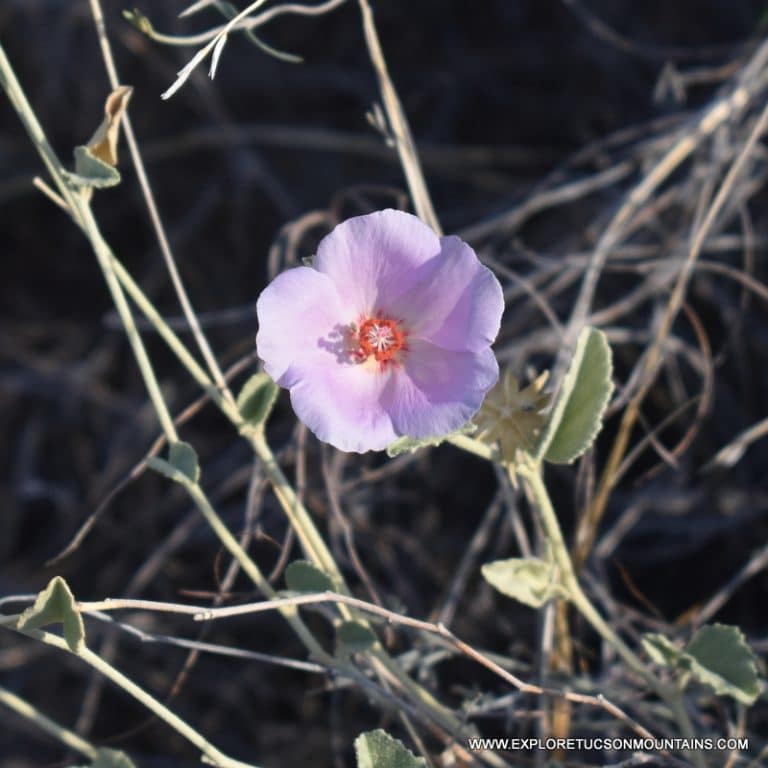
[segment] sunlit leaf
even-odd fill
[[[536,456],[555,463],[570,463],[583,454],[592,444],[602,425],[602,418],[613,390],[612,375],[612,354],[605,335],[602,331],[587,326],[580,334],[572,360],[542,436]]]
[[[85,644],[85,633],[83,621],[71,591],[64,579],[58,576],[52,579],[44,590],[40,592],[33,605],[21,614],[17,624],[18,629],[40,629],[52,624],[62,624],[64,637],[71,651],[78,653],[83,649]]]
[[[532,607],[537,608],[554,598],[565,596],[565,591],[555,580],[555,570],[552,564],[536,558],[513,558],[488,563],[482,566],[481,572],[486,581],[499,592]]]
[[[124,752],[105,748],[99,748],[97,752],[95,759],[89,766],[80,766],[77,768],[137,768],[136,765]]]
[[[380,729],[361,734],[354,742],[357,761],[357,768],[426,768],[426,763],[424,759],[415,757],[401,742],[388,735],[385,731]]]

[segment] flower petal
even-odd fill
[[[455,235],[441,238],[441,253],[422,272],[424,276],[421,282],[399,298],[391,310],[398,316],[405,318],[410,334],[447,349],[479,351],[491,344],[497,336],[504,307],[503,291],[493,272],[480,263],[472,248]]]
[[[479,409],[485,395],[498,379],[498,364],[492,351],[487,347],[477,352],[449,350],[418,339],[412,342],[402,368],[395,369],[382,398],[397,434],[418,438],[441,436],[454,431],[465,425]]]
[[[377,367],[361,364],[349,364],[329,367],[321,362],[297,371],[297,380],[290,392],[292,405],[297,415],[319,439],[343,451],[362,453],[371,450],[382,450],[396,440],[399,435],[394,430],[391,417],[382,404],[382,396],[392,376],[391,371],[379,371]]]
[[[338,225],[319,245],[313,266],[332,279],[344,304],[352,306],[357,314],[371,315],[378,310],[386,310],[403,293],[422,280],[425,274],[419,269],[440,252],[440,241],[436,234],[416,216],[400,211],[390,209],[351,218]]]
[[[256,339],[257,351],[269,375],[281,386],[290,387],[294,378],[292,367],[317,361],[332,367],[341,356],[345,326],[354,319],[354,314],[343,307],[332,280],[327,276],[307,267],[299,267],[282,272],[262,292],[257,302],[259,329]]]

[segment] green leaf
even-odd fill
[[[33,605],[22,613],[17,624],[18,629],[40,629],[51,624],[63,624],[64,637],[71,651],[78,653],[85,647],[85,633],[83,621],[71,591],[64,579],[58,576],[52,579],[44,590],[40,592]]]
[[[354,742],[357,761],[357,768],[426,768],[426,761],[422,758],[417,758],[399,741],[388,735],[385,731],[379,729],[361,734]]]
[[[371,647],[376,644],[377,638],[375,634],[372,630],[361,623],[356,621],[344,621],[336,628],[336,637],[338,650],[342,653],[353,653],[363,651]]]
[[[590,447],[601,428],[603,415],[613,390],[612,375],[612,357],[610,347],[603,332],[591,327],[585,327],[579,336],[574,354],[556,402],[542,436],[537,453],[537,458],[556,463],[571,463]]]
[[[147,462],[148,466],[169,479],[182,484],[199,482],[200,472],[198,458],[195,450],[189,443],[178,441],[169,447],[167,460],[152,456]]]
[[[287,566],[285,574],[285,580],[289,590],[297,592],[315,592],[335,591],[335,585],[328,575],[310,562],[298,559]]]
[[[698,630],[685,649],[684,662],[695,679],[711,687],[717,694],[729,696],[744,704],[750,705],[756,700],[760,693],[761,686],[757,671],[756,658],[738,627],[719,624],[705,626]]]
[[[514,558],[490,562],[482,566],[481,572],[486,581],[499,592],[537,609],[553,598],[567,596],[564,588],[555,582],[555,569],[553,564],[534,558],[519,559]]]
[[[193,447],[188,443],[182,441],[178,441],[170,446],[168,456],[168,460],[171,465],[177,469],[194,483],[198,482],[200,475],[200,471],[197,453]]]
[[[675,668],[688,674],[699,682],[710,687],[719,695],[729,696],[746,705],[754,703],[760,693],[761,686],[757,671],[756,658],[738,627],[717,624],[704,626],[698,631],[682,651],[663,635],[646,633],[643,638],[643,646],[653,661],[661,665]]]
[[[66,177],[70,183],[77,187],[84,188],[107,188],[120,184],[121,176],[117,168],[103,161],[97,157],[85,146],[79,146],[74,149],[75,165],[75,172],[65,172]]]
[[[237,398],[237,407],[243,419],[251,425],[259,426],[266,422],[279,394],[279,386],[264,372],[251,376],[243,386]]]
[[[647,654],[653,662],[662,666],[668,666],[673,667],[677,665],[683,652],[667,638],[663,635],[655,633],[645,633],[642,638],[642,644]]]
[[[101,748],[97,750],[95,759],[90,766],[81,766],[78,768],[136,768],[135,764],[123,751]]]
[[[477,427],[474,423],[469,423],[455,431],[445,435],[420,439],[405,436],[398,439],[387,447],[387,455],[392,458],[405,453],[412,453],[424,447],[436,447],[452,437],[459,435],[464,435],[471,434],[476,431]]]

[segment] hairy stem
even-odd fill
[[[550,546],[556,564],[560,572],[560,579],[568,594],[570,601],[592,627],[618,654],[630,669],[643,678],[648,685],[669,707],[683,735],[690,738],[696,734],[683,704],[681,694],[677,689],[662,682],[628,646],[605,620],[594,606],[580,585],[555,512],[542,478],[540,465],[529,463],[516,468],[524,479],[528,494],[538,510],[544,534]],[[702,754],[698,749],[689,754],[698,768],[705,768],[706,763]]]

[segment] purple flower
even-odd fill
[[[440,238],[414,215],[394,210],[386,210],[345,220],[321,241],[312,267],[293,268],[279,275],[261,294],[257,303],[259,326],[256,348],[268,374],[281,386],[288,388],[296,415],[321,439],[344,451],[382,450],[400,437],[426,438],[445,435],[465,425],[479,408],[486,393],[498,380],[498,364],[490,347],[499,330],[504,304],[501,286],[490,270],[480,264],[473,250],[456,236]]]

